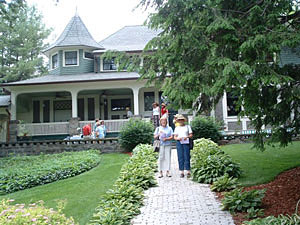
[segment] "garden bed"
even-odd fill
[[[21,156],[4,158],[0,159],[0,195],[30,188],[36,186],[53,182],[75,176],[91,169],[98,165],[100,161],[99,151],[93,150],[80,152],[67,152],[59,154],[46,155],[42,154],[38,156]]]
[[[286,214],[290,215],[294,214],[297,202],[300,198],[300,167],[298,167],[287,171],[286,171],[277,176],[273,181],[266,184],[257,185],[243,188],[248,191],[255,189],[262,189],[266,188],[267,190],[263,199],[262,203],[262,207],[264,210],[264,217],[270,216],[272,215],[276,217],[281,214],[287,215]],[[243,221],[247,220],[245,217],[247,213],[236,213],[233,217],[236,225],[241,225]],[[222,193],[217,193],[218,198],[222,200],[223,196]]]

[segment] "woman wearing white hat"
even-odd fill
[[[174,140],[176,140],[177,153],[179,166],[180,173],[180,177],[183,178],[184,176],[184,170],[188,171],[187,172],[187,177],[190,177],[191,173],[190,172],[190,148],[189,141],[193,141],[191,139],[193,135],[191,127],[189,125],[185,125],[186,119],[183,115],[178,115],[176,119],[179,125],[175,128],[174,133]]]

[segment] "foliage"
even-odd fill
[[[300,28],[299,24],[300,12],[300,1],[288,0],[244,1],[226,0],[165,0],[140,0],[140,7],[152,7],[156,9],[156,13],[150,13],[147,23],[150,28],[160,30],[159,36],[151,40],[143,51],[147,54],[147,61],[139,71],[142,77],[161,86],[164,95],[168,96],[173,108],[193,108],[199,111],[209,112],[222,96],[226,92],[238,97],[236,104],[238,109],[242,105],[244,110],[240,115],[248,115],[256,130],[255,138],[257,147],[263,149],[265,133],[262,132],[262,125],[270,125],[273,129],[273,141],[280,141],[284,146],[288,143],[293,135],[298,134],[300,129],[299,96],[300,66],[291,64],[294,60],[282,61],[283,54],[291,54],[298,55],[297,51],[300,41]]]
[[[16,203],[24,203],[27,205],[34,202],[38,202],[40,200],[44,200],[44,206],[48,208],[52,208],[57,211],[57,199],[63,199],[68,202],[62,212],[68,217],[73,217],[75,221],[81,225],[86,225],[91,219],[95,209],[99,203],[99,197],[104,195],[108,189],[111,189],[119,175],[121,167],[127,162],[129,158],[128,154],[112,153],[110,154],[100,154],[101,163],[96,167],[78,176],[62,180],[45,185],[41,185],[36,187],[0,196],[0,201],[3,199],[14,199]]]
[[[100,161],[99,152],[95,150],[89,150],[91,151],[75,152],[67,152],[59,154],[48,155],[30,156],[8,157],[9,158],[0,159],[1,162],[0,167],[1,170],[0,175],[0,194],[9,193],[48,183],[59,180],[75,176],[89,170],[99,164]]]
[[[143,191],[151,187],[156,185],[155,176],[157,153],[154,152],[151,145],[140,144],[133,151],[133,156],[129,159],[128,163],[123,166],[121,170],[120,175],[112,189],[108,191],[105,196],[101,199],[91,222],[91,224],[100,224],[104,225],[119,224],[130,224],[130,219],[141,211],[138,209],[141,207],[144,196]]]
[[[138,144],[149,144],[152,142],[153,138],[153,126],[151,123],[138,119],[130,119],[128,123],[121,127],[121,130],[119,136],[120,143],[123,148],[128,151],[132,151]]]
[[[295,214],[294,214],[290,216],[289,215],[283,216],[285,215],[280,215],[278,216],[279,217],[269,216],[265,218],[260,218],[249,221],[244,221],[243,224],[246,225],[299,225],[300,223],[300,216]]]
[[[216,179],[216,181],[214,181],[210,188],[211,188],[212,191],[220,192],[222,191],[226,191],[237,188],[238,185],[237,178],[229,177],[228,173],[227,175],[226,173],[225,175]]]
[[[262,217],[264,214],[264,209],[257,209],[259,208],[255,209],[254,207],[250,207],[252,208],[247,209],[247,214],[246,218],[253,219],[253,218]]]
[[[231,157],[223,152],[218,146],[217,144],[210,140],[201,138],[203,139],[198,139],[194,141],[194,147],[191,151],[191,156],[192,172],[193,180],[202,183],[206,183],[210,184],[214,182],[218,178],[226,174],[233,177],[239,177],[241,173],[240,167],[237,163],[233,162]]]
[[[45,26],[42,21],[42,17],[35,7],[29,7],[25,1],[17,0],[10,1],[3,1],[0,5],[0,79],[0,83],[10,82],[27,79],[34,75],[39,75],[45,73],[47,69],[44,64],[41,54],[41,50],[45,48],[44,39],[46,39],[50,33],[50,30],[45,28]]]
[[[66,218],[61,212],[62,208],[58,207],[59,208],[58,212],[54,211],[51,207],[51,209],[44,208],[42,200],[38,203],[34,203],[27,206],[24,204],[9,205],[12,200],[7,200],[3,199],[0,204],[0,224],[8,224],[12,225],[27,224],[56,224],[75,225],[73,218]]]
[[[300,166],[300,160],[299,162],[300,154],[300,141],[293,141],[292,144],[284,148],[277,146],[274,148],[268,145],[264,152],[258,151],[254,151],[252,148],[252,144],[241,144],[227,145],[220,147],[224,152],[232,157],[233,161],[239,163],[240,167],[243,172],[243,176],[242,176],[237,180],[243,186],[250,186],[267,183],[275,179],[276,176],[285,171],[296,167]]]
[[[213,118],[209,117],[204,117],[198,116],[194,118],[191,124],[192,129],[193,133],[193,137],[194,139],[203,138],[210,139],[215,142],[217,143],[220,140],[221,136],[220,130],[221,128],[220,126]]]
[[[224,194],[224,198],[221,200],[223,209],[225,210],[229,210],[231,212],[246,212],[248,209],[253,208],[255,209],[261,206],[262,200],[266,191],[266,189],[259,190],[243,191],[242,192],[242,188],[240,188]]]

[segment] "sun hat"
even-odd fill
[[[166,104],[164,103],[162,103],[161,106],[166,106]]]
[[[182,120],[187,121],[187,120],[183,115],[179,114],[176,118],[176,120]]]

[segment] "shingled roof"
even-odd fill
[[[128,51],[139,51],[143,50],[147,43],[158,35],[161,31],[159,30],[154,30],[150,29],[146,26],[139,25],[137,26],[126,26],[116,32],[105,39],[99,42],[99,44],[103,46],[106,50]],[[101,50],[99,51],[97,50],[93,52],[104,52]]]
[[[103,49],[103,47],[95,41],[84,24],[81,19],[78,15],[75,15],[70,21],[60,36],[56,41],[56,42],[51,45],[46,49],[44,51],[45,53],[50,50],[56,47],[77,46],[85,46],[90,47],[96,49]]]

